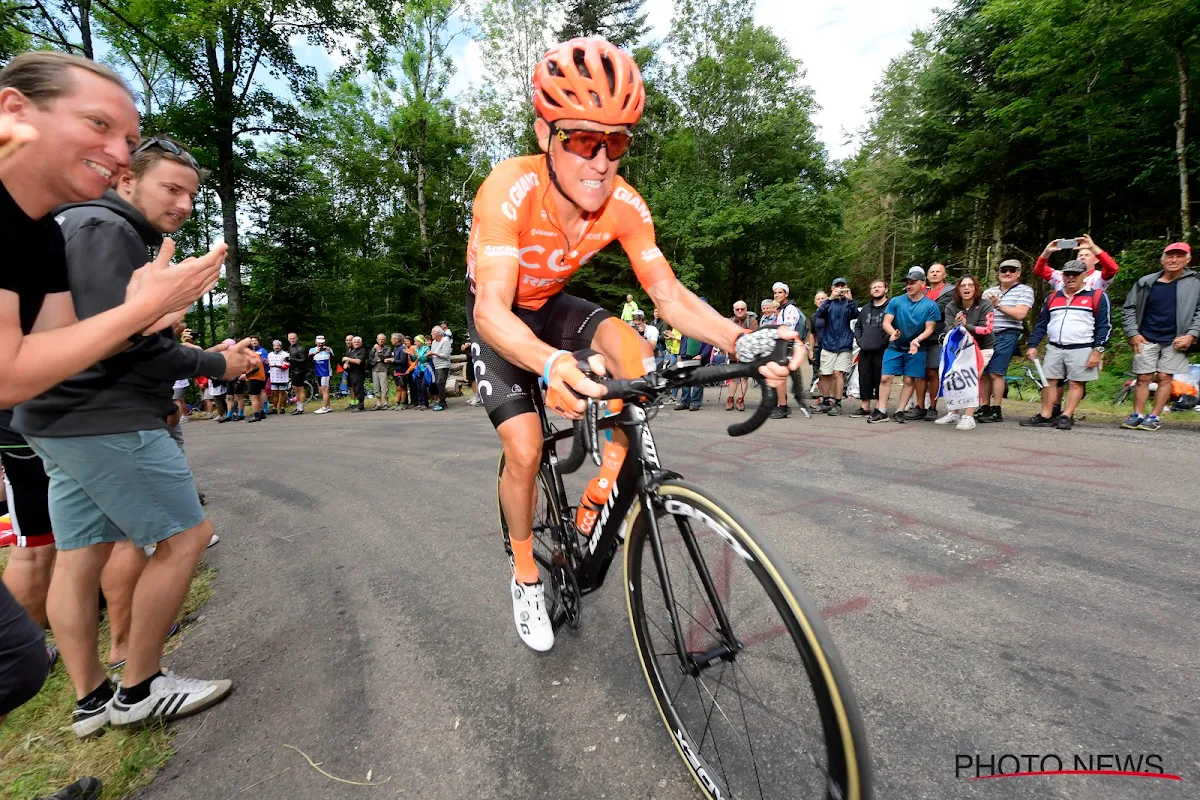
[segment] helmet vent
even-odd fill
[[[578,47],[573,49],[573,58],[574,64],[580,75],[586,79],[592,78],[585,61],[585,53],[583,49]]]
[[[598,94],[594,91],[589,91],[589,94],[592,100],[593,104],[596,108],[602,108],[603,106],[602,102]]]
[[[547,62],[547,69],[553,77],[564,77],[564,74],[557,61],[551,60]]]
[[[561,104],[555,100],[544,90],[542,90],[541,93],[543,100],[549,104],[555,107],[562,108]]]
[[[601,62],[606,76],[609,93],[615,92],[616,83],[615,66],[611,58],[607,55],[602,55]],[[628,82],[632,85],[632,79]]]

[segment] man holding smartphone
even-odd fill
[[[844,389],[845,376],[853,369],[853,352],[854,340],[850,324],[859,316],[859,308],[852,298],[847,281],[843,276],[833,279],[831,297],[818,308],[814,316],[814,327],[817,319],[825,321],[820,361],[817,367],[822,378],[828,378],[831,400],[827,412],[831,417],[842,414],[841,399]]]
[[[1089,234],[1085,234],[1072,239],[1057,239],[1050,242],[1039,257],[1034,268],[1035,275],[1047,281],[1056,292],[1064,289],[1063,274],[1061,270],[1052,269],[1049,260],[1053,253],[1064,251],[1076,251],[1072,256],[1085,264],[1086,271],[1083,275],[1083,290],[1088,291],[1096,290],[1106,291],[1115,278],[1119,270],[1119,266],[1111,256],[1096,245]]]

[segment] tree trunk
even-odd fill
[[[1179,116],[1175,124],[1176,130],[1176,146],[1179,176],[1180,191],[1182,238],[1186,240],[1191,238],[1192,232],[1188,178],[1186,125],[1189,102],[1189,66],[1187,57],[1182,41],[1176,45],[1179,88]]]
[[[1003,257],[1002,224],[1002,217],[1000,209],[997,209],[993,222],[993,245],[994,253],[990,254],[987,265],[982,289],[990,286],[996,277],[998,266]]]
[[[234,180],[233,145],[231,138],[218,142],[218,183],[217,192],[221,201],[224,240],[228,247],[225,263],[227,302],[227,330],[230,337],[240,340],[242,331],[243,297],[238,240],[237,202]]]
[[[90,14],[91,0],[78,0],[79,23],[83,53],[86,58],[94,60],[94,55],[91,32],[90,21]]]

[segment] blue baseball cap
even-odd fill
[[[843,285],[848,285],[847,279],[843,277],[836,277],[832,282],[832,286],[836,286],[840,284]]]

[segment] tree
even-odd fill
[[[291,100],[266,87],[261,80],[268,75],[287,84],[295,96],[303,97],[312,87],[316,71],[300,63],[291,45],[292,37],[304,37],[308,42],[330,49],[339,48],[337,36],[359,33],[367,8],[347,0],[247,0],[235,4],[217,0],[130,0],[118,8],[102,0],[95,0],[115,21],[107,29],[115,47],[125,53],[136,53],[143,44],[150,43],[189,85],[192,92],[180,103],[164,112],[172,130],[191,142],[204,143],[199,153],[215,166],[216,191],[221,200],[224,239],[229,248],[226,264],[229,331],[235,336],[242,332],[243,290],[238,202],[245,184],[245,148],[253,146],[249,136],[299,132],[301,120]]]
[[[570,0],[564,5],[563,15],[564,21],[556,36],[560,42],[577,37],[597,37],[605,39],[617,46],[625,48],[631,47],[641,39],[648,29],[647,20],[648,15],[644,10],[645,0]]]

